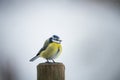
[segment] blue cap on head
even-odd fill
[[[53,37],[59,39],[59,36],[55,35],[53,35]]]
[[[56,35],[54,35],[49,39],[53,42],[61,43],[62,40],[60,40],[60,37]]]

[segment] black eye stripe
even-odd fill
[[[55,38],[53,39],[57,39],[59,38]]]

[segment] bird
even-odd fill
[[[50,60],[54,61],[52,62],[55,63],[54,59],[56,58],[61,54],[62,50],[62,45],[61,44],[62,40],[60,40],[60,37],[56,35],[52,35],[51,37],[46,40],[43,46],[39,51],[34,57],[30,59],[30,62],[32,62],[38,58],[41,57],[46,59],[47,60],[46,63],[50,63],[49,60]]]

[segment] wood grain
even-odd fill
[[[37,70],[37,80],[65,80],[65,67],[63,63],[40,63],[39,65],[38,63]]]

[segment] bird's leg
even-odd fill
[[[54,64],[56,62],[52,59],[50,59],[53,61]]]
[[[48,59],[47,58],[47,62],[45,63],[50,63]]]

